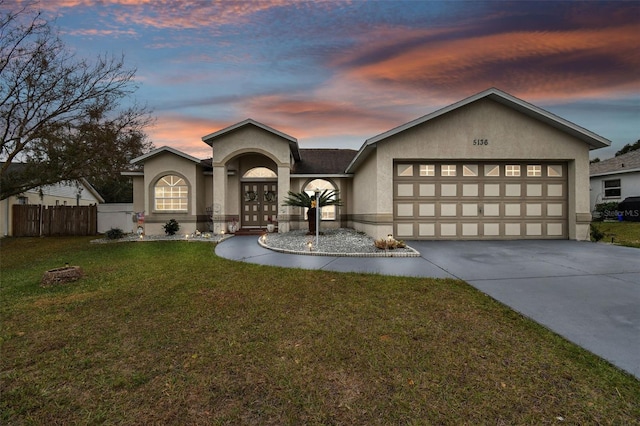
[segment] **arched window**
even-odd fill
[[[154,188],[155,210],[160,211],[188,211],[188,186],[183,178],[175,175],[166,175],[158,180]]]
[[[277,178],[277,174],[270,169],[263,167],[256,167],[247,171],[243,176],[245,178]]]
[[[310,195],[314,195],[315,189],[319,189],[322,191],[326,189],[331,190],[336,190],[335,186],[330,182],[326,180],[322,179],[314,179],[305,186],[304,191]],[[321,220],[336,220],[336,206],[325,206],[321,208]],[[306,218],[306,213],[307,209],[306,208],[304,214]]]

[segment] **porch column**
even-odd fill
[[[290,169],[288,165],[284,166],[278,166],[278,198],[277,196],[278,204],[278,232],[284,233],[285,232],[289,232],[290,228],[290,211],[291,207],[281,205],[287,197],[290,189]]]
[[[227,171],[225,165],[215,164],[213,166],[213,186],[212,184],[213,192],[213,212],[212,216],[213,224],[213,232],[216,234],[220,234],[223,230],[227,233],[226,224],[226,207],[225,203],[226,199],[227,181]]]

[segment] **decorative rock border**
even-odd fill
[[[333,252],[311,251],[298,251],[274,247],[272,247],[262,241],[261,237],[258,238],[258,244],[262,247],[277,252],[288,254],[315,256],[347,257],[382,257],[389,258],[393,257],[397,258],[420,257],[420,253],[416,250],[409,246],[404,247],[410,251],[408,252],[402,252],[391,250],[378,253],[349,253]]]
[[[84,275],[82,269],[78,266],[67,266],[59,268],[52,269],[45,272],[41,280],[41,287],[48,287],[75,281],[80,279]]]

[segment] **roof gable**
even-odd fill
[[[288,141],[292,156],[296,161],[300,161],[300,153],[297,139],[293,137],[268,126],[249,118],[245,120],[210,134],[202,137],[202,141],[212,147],[214,140],[233,131],[248,125],[252,125],[271,133],[272,133]]]
[[[612,143],[607,139],[551,113],[506,93],[496,88],[491,88],[484,91],[397,127],[366,140],[349,166],[346,172],[353,172],[358,165],[364,160],[371,150],[375,148],[376,144],[392,136],[441,116],[482,99],[489,99],[522,113],[527,116],[547,124],[580,140],[589,145],[589,149],[595,149],[608,146]]]

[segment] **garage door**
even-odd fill
[[[396,161],[394,165],[394,218],[395,236],[404,239],[567,239],[567,172],[565,163],[507,162],[418,161],[404,162]]]

